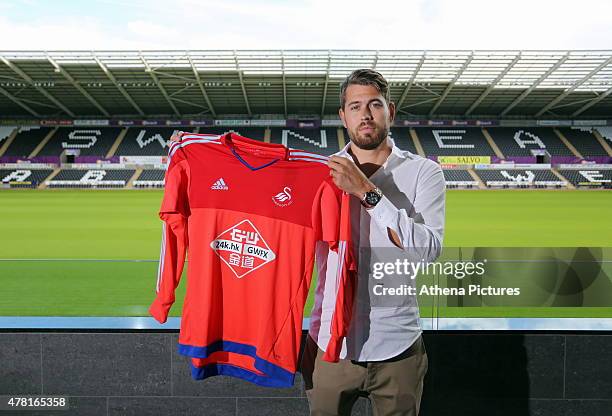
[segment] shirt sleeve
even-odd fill
[[[336,302],[330,325],[330,340],[323,356],[324,361],[338,362],[343,341],[347,334],[352,316],[353,307],[356,290],[357,274],[351,234],[350,215],[350,195],[343,192],[334,185],[327,182],[322,186],[313,217],[318,239],[327,242],[330,249],[338,252],[338,264],[336,278]]]
[[[186,160],[175,155],[171,160],[165,176],[164,194],[159,214],[162,224],[162,237],[155,298],[149,309],[149,313],[160,323],[165,323],[170,309],[175,300],[175,291],[180,281],[183,270],[188,244],[188,218],[190,214],[188,199],[189,173],[189,168]]]
[[[435,162],[426,161],[419,173],[415,198],[410,215],[404,208],[398,208],[384,195],[374,208],[367,210],[374,221],[381,229],[391,229],[397,234],[404,249],[415,249],[422,253],[423,258],[427,261],[434,261],[440,254],[442,247],[445,217],[445,182],[443,172],[440,166]]]

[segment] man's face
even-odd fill
[[[365,150],[371,150],[377,148],[386,138],[395,114],[395,108],[393,103],[387,104],[386,100],[374,86],[350,84],[346,90],[346,95],[345,106],[339,110],[339,114],[344,126],[347,130],[351,141],[358,147]]]

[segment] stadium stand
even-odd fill
[[[612,169],[589,169],[588,165],[580,169],[563,169],[558,172],[571,182],[574,186],[584,188],[599,188],[612,189]]]
[[[403,150],[407,150],[417,155],[417,151],[413,141],[410,135],[410,128],[395,127],[390,129],[389,134],[391,138],[393,138],[397,146]],[[346,142],[348,143],[349,137],[347,133],[345,133]]]
[[[612,145],[612,127],[595,127],[597,128],[593,128],[598,131],[601,136],[607,141],[609,145]]]
[[[559,130],[568,140],[584,158],[588,158],[590,156],[607,156],[607,153],[589,129],[569,128],[560,128]]]
[[[478,181],[474,180],[467,170],[451,169],[444,169],[443,171],[446,184],[447,188],[478,188]]]
[[[145,169],[140,175],[133,183],[134,187],[139,188],[164,188],[164,180],[165,170],[159,169]]]
[[[48,127],[32,126],[23,126],[19,128],[19,132],[12,143],[7,149],[3,156],[15,156],[25,158],[27,158],[53,128]]]
[[[59,156],[65,149],[79,149],[81,155],[87,155],[104,156],[108,151],[114,142],[122,128],[104,127],[83,127],[79,128],[71,127],[61,127],[53,136],[41,150],[37,156]]]
[[[533,187],[537,188],[552,187],[558,188],[567,186],[567,183],[561,180],[549,169],[535,169],[531,170],[511,169],[476,169],[476,173],[487,187],[495,187],[508,188],[513,187],[524,188]]]
[[[488,129],[495,142],[505,156],[532,156],[531,150],[546,150],[552,156],[575,156],[557,136],[552,128],[519,128],[497,127]]]
[[[48,177],[53,171],[52,169],[0,169],[0,183],[5,187],[34,188]]]
[[[446,128],[415,128],[426,156],[495,156],[494,151],[486,140],[480,128],[461,128],[450,127]]]
[[[49,188],[124,188],[136,170],[120,169],[66,169],[61,171],[51,180],[45,182]]]
[[[293,128],[271,128],[271,134],[270,141],[273,143],[279,143],[295,149],[300,149],[309,152],[328,156],[339,151],[339,146],[337,132],[337,128],[323,128],[315,129]]]
[[[121,142],[115,154],[119,156],[166,156],[168,140],[175,130],[194,131],[193,127],[129,127],[123,140],[117,140],[123,127],[80,127],[0,126],[0,144],[10,136],[4,147],[6,156],[26,158],[37,148],[37,156],[45,157],[58,156],[67,148],[78,148],[84,156],[105,156],[116,142]],[[8,165],[0,170],[0,188],[17,187],[86,188],[163,188],[165,171],[161,166],[154,166],[145,160],[137,171],[132,165],[109,169],[107,165],[100,168],[82,169],[86,165],[62,168],[54,178],[53,169],[28,166],[21,168]],[[574,156],[571,146],[584,157],[609,157],[608,143],[612,145],[612,127],[565,127],[557,129],[564,140],[550,127],[524,128],[494,127],[487,130],[506,156],[532,156],[530,150],[546,149],[551,156]],[[569,182],[564,182],[554,170],[521,168],[465,170],[448,165],[443,169],[448,188],[478,188],[484,185],[489,188],[564,187],[573,185],[579,188],[611,188],[612,170],[602,169],[601,163],[592,169],[585,165],[575,169],[564,169],[557,171]],[[340,150],[337,127],[325,127],[312,129],[271,127],[268,132],[265,127],[238,126],[199,127],[199,133],[220,134],[232,132],[261,141],[267,140],[318,154],[330,155]],[[496,156],[480,127],[450,127],[446,128],[420,127],[414,128],[421,147],[427,156]],[[410,127],[392,127],[389,134],[400,148],[417,154]],[[344,130],[345,142],[349,140],[348,133]],[[133,176],[138,176],[132,183],[128,183]]]
[[[124,156],[167,156],[167,144],[174,131],[178,130],[189,131],[193,131],[193,129],[181,128],[155,127],[130,127],[121,143],[115,152],[115,155]]]
[[[239,135],[257,140],[264,141],[265,128],[261,127],[246,127],[242,126],[228,127],[201,127],[199,132],[203,134],[216,134],[221,135],[225,134],[229,132],[235,133]]]

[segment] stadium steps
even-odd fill
[[[427,157],[426,156],[417,133],[415,129],[411,128],[409,130],[410,135],[412,139],[418,154],[423,157]]]
[[[493,150],[495,154],[498,158],[505,159],[505,156],[495,142],[493,138],[486,128],[482,128],[482,132],[485,138]]]
[[[199,134],[200,132],[200,126],[197,126],[194,131],[195,134]]]
[[[559,138],[572,153],[577,157],[581,159],[585,159],[584,158],[580,153],[571,143],[565,136],[561,131],[556,128],[552,128],[555,133]]]
[[[43,181],[41,181],[41,182],[37,188],[38,189],[43,189],[47,188],[48,181],[50,181],[54,179],[61,171],[62,170],[61,168],[57,168]]]
[[[271,130],[270,128],[266,128],[264,131],[264,142],[266,143],[270,143],[271,137]]]
[[[134,189],[134,185],[133,184],[136,179],[140,176],[144,169],[142,168],[138,168],[134,173],[127,183],[125,187],[127,189]]]
[[[106,158],[111,158],[115,153],[118,148],[126,135],[128,130],[127,126],[126,128],[122,129],[120,133],[118,135],[115,141],[107,153]]]
[[[612,156],[612,149],[605,139],[603,138],[601,134],[597,129],[593,129],[592,133],[596,138],[609,155],[607,156]]]
[[[568,189],[576,189],[576,187],[555,168],[551,168],[551,172],[561,180],[566,182],[567,184]]]
[[[16,127],[10,134],[2,146],[0,146],[0,156],[3,156],[6,151],[15,139],[18,134],[20,130],[20,127]]]
[[[32,158],[37,156],[37,155],[51,139],[54,135],[59,129],[59,127],[56,127],[48,133],[45,137],[34,149],[30,154],[28,157],[28,159]]]
[[[487,188],[483,181],[482,180],[476,173],[473,169],[467,169],[467,170],[470,175],[478,184],[479,189],[485,189]]]
[[[338,128],[337,131],[337,137],[339,146],[339,150],[343,149],[345,147],[346,143],[344,133],[344,129],[342,128]]]

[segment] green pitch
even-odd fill
[[[2,190],[0,194],[0,276],[0,316],[146,316],[148,306],[153,299],[161,234],[161,223],[156,214],[161,201],[162,191],[30,190]],[[450,247],[510,247],[612,247],[612,191],[447,191],[447,218],[444,245]],[[423,305],[421,315],[523,317],[612,316],[611,308],[447,308],[435,311]],[[183,278],[171,316],[180,316],[184,287]],[[311,296],[305,310],[308,315],[312,304]]]

